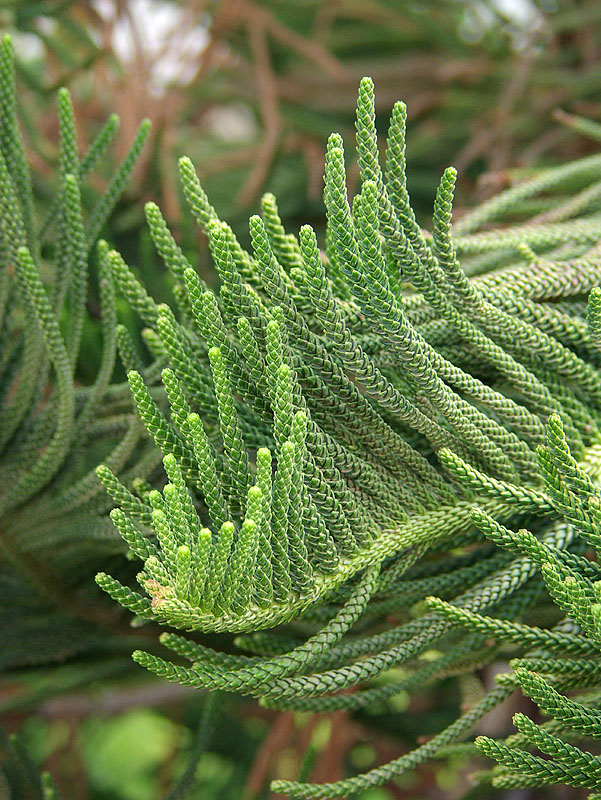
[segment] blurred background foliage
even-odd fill
[[[599,28],[601,5],[593,0],[342,0],[187,0],[78,0],[4,0],[1,19],[4,28],[13,31],[20,58],[19,76],[38,130],[55,142],[54,91],[63,84],[71,88],[83,139],[87,141],[110,112],[120,114],[122,152],[143,116],[153,120],[153,137],[126,202],[114,220],[114,232],[129,235],[143,224],[140,200],[152,196],[175,224],[181,213],[174,161],[184,152],[192,158],[220,216],[242,229],[266,187],[277,195],[286,222],[317,220],[322,216],[321,192],[324,144],[330,131],[340,131],[350,143],[358,82],[363,75],[372,75],[377,87],[378,112],[385,123],[395,100],[402,98],[408,106],[411,189],[418,209],[428,212],[441,171],[452,162],[461,174],[464,203],[504,187],[511,178],[510,168],[526,168],[580,156],[588,144],[550,120],[557,108],[598,119],[601,78]],[[56,158],[45,138],[31,140],[32,154],[40,167]],[[35,135],[26,112],[22,123]]]
[[[356,90],[363,74],[375,78],[381,131],[397,98],[407,102],[409,185],[416,209],[426,220],[441,172],[451,163],[460,171],[458,205],[467,207],[544,166],[587,154],[595,146],[570,128],[570,113],[601,119],[601,3],[594,0],[268,0],[40,0],[0,1],[0,26],[14,37],[24,127],[40,205],[54,197],[57,157],[56,88],[65,85],[72,91],[82,152],[111,111],[122,119],[114,161],[124,155],[142,118],[153,120],[152,138],[104,236],[138,267],[148,290],[158,301],[170,298],[169,281],[144,232],[143,201],[158,202],[189,258],[213,281],[206,246],[181,210],[175,160],[189,154],[219,215],[230,222],[244,242],[247,216],[256,210],[262,190],[276,193],[285,225],[295,231],[303,221],[320,228],[323,215],[321,196],[324,147],[330,131],[340,131],[351,146]],[[78,651],[77,640],[86,633],[76,620],[54,665],[5,664],[0,679],[0,714],[3,727],[19,736],[11,742],[0,736],[0,797],[35,797],[35,780],[18,757],[24,747],[36,763],[52,771],[66,798],[86,800],[229,800],[267,798],[269,778],[310,775],[314,781],[335,780],[350,770],[364,770],[416,745],[415,730],[427,736],[455,718],[459,707],[481,689],[480,683],[452,677],[426,694],[399,698],[394,712],[315,716],[268,712],[242,700],[223,698],[208,750],[197,765],[204,699],[200,694],[154,681],[130,662],[131,636],[105,638],[94,653]],[[388,788],[364,792],[360,800],[491,797],[493,790],[469,790],[469,774],[479,767],[458,753],[449,762],[434,763]],[[100,334],[89,321],[79,378],[84,383],[96,374]],[[498,736],[510,715],[502,709],[487,723]],[[520,798],[560,797],[551,789]],[[39,653],[44,650],[44,632],[36,632]],[[480,675],[485,686],[493,680],[489,668]]]

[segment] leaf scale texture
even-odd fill
[[[551,719],[541,725],[517,714],[518,734],[503,742],[480,736],[473,746],[499,763],[487,777],[502,788],[562,783],[601,792],[598,757],[572,743],[575,736],[600,738],[600,572],[594,554],[601,546],[601,389],[600,352],[601,204],[592,192],[601,164],[597,155],[537,174],[451,222],[456,171],[447,168],[435,196],[430,231],[418,226],[406,188],[405,106],[394,106],[383,159],[378,145],[373,84],[366,78],[360,84],[356,125],[360,186],[349,198],[344,143],[336,134],[329,139],[324,177],[327,231],[322,245],[309,225],[295,235],[284,230],[274,196],[268,194],[249,224],[251,247],[246,251],[213,209],[188,158],[180,160],[181,184],[191,213],[207,236],[220,285],[210,291],[153,202],[145,207],[150,235],[174,282],[174,308],[156,303],[119,252],[96,240],[141,148],[146,125],[95,208],[82,212],[81,182],[111,139],[114,119],[80,160],[68,94],[60,92],[60,188],[46,221],[40,227],[16,119],[10,48],[5,39],[1,67],[0,169],[2,217],[0,292],[2,424],[2,545],[12,566],[42,592],[56,592],[51,577],[89,547],[95,556],[126,549],[139,566],[138,585],[111,570],[97,574],[98,585],[137,617],[191,633],[164,632],[160,641],[173,652],[173,662],[139,649],[133,659],[159,676],[193,687],[251,695],[268,707],[310,711],[383,707],[396,695],[450,675],[472,672],[501,653],[514,657],[513,671],[434,738],[388,764],[328,785],[276,780],[272,789],[294,798],[345,798],[391,779],[464,740],[483,716],[519,686]],[[104,352],[97,380],[91,387],[76,387],[73,378],[86,313],[87,271],[92,251],[101,277]],[[114,292],[121,293],[145,327],[146,355],[138,353],[126,328],[116,324]],[[84,456],[97,436],[108,454],[95,471]],[[128,384],[110,384],[117,351],[127,372]],[[52,253],[52,286],[42,280]],[[103,485],[114,508],[108,523]]]

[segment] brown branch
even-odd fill
[[[323,46],[298,34],[278,21],[275,16],[251,0],[241,0],[248,20],[253,19],[272,36],[281,43],[304,56],[308,60],[313,62],[327,73],[336,81],[345,81],[348,77],[348,72],[344,65]]]
[[[269,770],[276,753],[285,747],[294,730],[294,712],[286,711],[281,713],[276,717],[268,734],[264,740],[256,756],[243,791],[243,797],[251,800],[261,792],[269,776]]]
[[[337,711],[330,715],[331,725],[331,733],[328,743],[318,757],[311,777],[312,781],[319,783],[324,782],[334,782],[344,777],[344,765],[346,756],[352,746],[360,737],[360,729],[351,720],[346,711]]]
[[[254,60],[255,73],[264,132],[264,138],[259,147],[255,164],[238,198],[240,205],[248,205],[257,195],[266,178],[276,146],[281,126],[281,120],[279,112],[275,77],[271,66],[264,26],[260,19],[254,16],[247,17],[247,28]]]

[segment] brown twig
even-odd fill
[[[257,16],[249,15],[247,19],[247,28],[254,60],[256,83],[263,126],[263,139],[259,147],[255,164],[238,198],[239,204],[243,206],[248,205],[257,195],[266,177],[277,142],[281,126],[281,119],[279,113],[275,77],[271,67],[264,23]]]
[[[264,29],[280,43],[304,56],[309,61],[313,62],[336,81],[344,81],[349,77],[346,67],[324,47],[312,40],[306,38],[280,23],[275,16],[251,0],[243,0],[243,6],[248,19],[252,18],[261,24]]]
[[[345,711],[337,711],[330,715],[331,725],[331,734],[328,742],[318,758],[311,776],[311,781],[322,782],[333,782],[344,777],[344,764],[346,755],[352,746],[360,738],[360,729],[351,720],[349,714]]]
[[[243,791],[243,797],[249,800],[259,795],[268,779],[270,767],[277,752],[286,746],[294,731],[294,712],[287,711],[277,715],[267,736],[264,740],[256,756]]]

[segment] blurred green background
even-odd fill
[[[183,210],[177,176],[177,157],[189,154],[216,209],[245,241],[248,215],[255,212],[263,190],[276,194],[285,225],[294,233],[304,221],[323,227],[321,192],[324,147],[330,131],[343,133],[352,162],[355,95],[360,77],[371,74],[375,82],[382,135],[393,103],[402,98],[408,106],[408,183],[418,213],[425,222],[430,213],[435,187],[444,168],[453,163],[460,172],[457,213],[543,166],[587,154],[595,146],[568,126],[570,113],[601,119],[601,4],[596,0],[430,0],[189,0],[98,0],[89,2],[6,0],[0,3],[1,28],[13,34],[25,132],[41,205],[54,196],[57,159],[56,89],[64,84],[72,90],[82,151],[111,111],[120,114],[122,125],[114,158],[124,155],[142,118],[153,120],[153,137],[104,236],[138,269],[149,292],[159,301],[170,299],[169,281],[144,232],[143,202],[158,202],[192,263],[213,282],[206,244]],[[334,780],[351,770],[365,770],[418,744],[415,731],[427,736],[455,719],[459,706],[493,680],[488,670],[478,680],[450,678],[427,694],[398,698],[394,712],[309,716],[264,711],[243,700],[221,697],[222,711],[189,793],[172,794],[169,787],[184,770],[195,743],[204,696],[155,681],[131,663],[127,641],[122,654],[102,663],[75,657],[66,664],[6,669],[0,679],[0,722],[9,731],[17,731],[36,763],[52,771],[65,796],[77,800],[171,800],[186,796],[194,800],[267,799],[270,778],[308,776],[317,781]],[[492,797],[492,790],[469,790],[469,774],[482,766],[457,755],[448,762],[435,762],[393,786],[364,793],[360,800]],[[89,320],[79,378],[85,384],[95,373],[99,356],[99,333]],[[520,800],[573,796],[554,788],[521,793]],[[27,799],[27,780],[16,775],[15,782]],[[120,309],[121,320],[135,325],[124,303]]]

